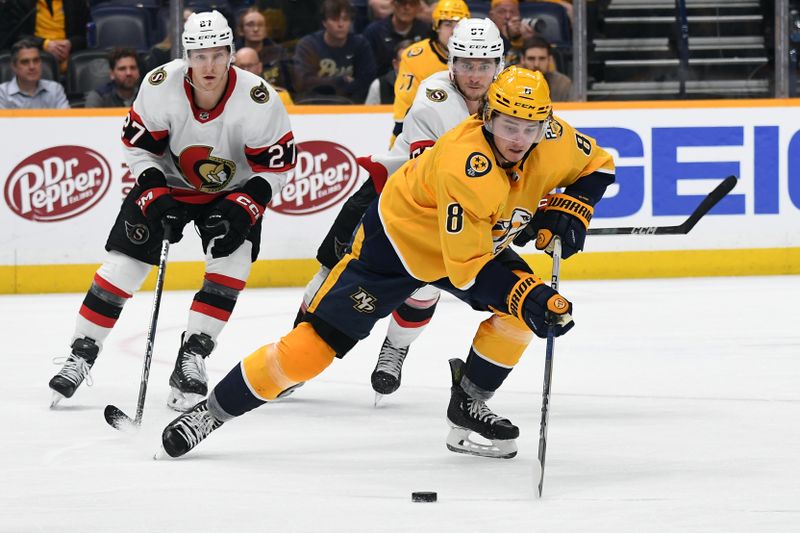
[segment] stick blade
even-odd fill
[[[135,421],[114,405],[107,405],[104,411],[104,417],[106,421],[111,427],[124,432],[132,432],[138,430],[138,426]]]

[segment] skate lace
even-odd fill
[[[376,371],[382,371],[390,374],[396,377],[400,374],[404,360],[408,352],[409,347],[395,347],[390,341],[386,340],[381,349],[376,367]]]
[[[484,423],[493,424],[504,418],[496,414],[486,405],[484,401],[472,398],[468,398],[467,403],[468,411],[472,417]]]
[[[207,381],[207,377],[204,358],[202,356],[191,353],[187,353],[181,362],[181,368],[182,372],[186,378],[192,379],[203,382]]]
[[[186,413],[177,423],[176,430],[180,432],[184,437],[190,448],[193,448],[221,424],[205,409]]]
[[[62,356],[53,358],[53,364],[60,365],[64,365],[58,374],[70,381],[77,386],[85,379],[87,386],[93,386],[93,380],[90,371],[91,367],[86,360],[78,356],[71,355],[66,357]]]

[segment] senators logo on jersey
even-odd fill
[[[157,86],[164,82],[167,78],[167,71],[163,68],[159,68],[150,74],[148,78],[148,82],[152,85]]]
[[[428,99],[434,102],[443,102],[447,100],[448,96],[447,92],[441,89],[426,89],[426,95]]]
[[[210,155],[213,148],[206,146],[190,146],[182,151],[178,157],[173,156],[174,163],[188,183],[201,192],[212,193],[222,190],[232,179],[236,170],[235,162]]]
[[[257,103],[266,103],[269,99],[269,93],[266,86],[262,82],[261,84],[251,89],[250,94],[251,99]]]
[[[465,169],[466,175],[469,177],[474,178],[483,176],[490,172],[492,165],[488,157],[479,152],[473,152],[468,156]]]

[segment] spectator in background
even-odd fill
[[[138,63],[137,51],[130,48],[113,48],[109,54],[110,81],[104,85],[88,93],[86,97],[85,108],[92,108],[121,107],[130,108],[138,92],[141,75]]]
[[[6,0],[5,13],[0,22],[0,40],[5,44],[0,44],[0,49],[23,38],[33,41],[36,46],[54,56],[58,60],[60,71],[65,73],[68,59],[71,53],[86,48],[86,25],[90,19],[89,6],[87,0]]]
[[[64,89],[58,82],[41,79],[42,69],[40,52],[36,42],[32,40],[21,40],[13,45],[11,52],[11,68],[15,75],[10,81],[0,84],[0,109],[69,108]]]
[[[275,87],[279,87],[284,89],[289,88],[289,75],[287,67],[290,58],[285,48],[275,43],[268,37],[266,20],[263,14],[255,8],[249,8],[240,15],[237,25],[237,37],[235,44],[237,49],[247,47],[257,52],[263,71],[258,74]]]
[[[571,100],[571,95],[572,83],[569,77],[555,70],[553,63],[550,43],[545,39],[541,37],[533,37],[525,41],[522,50],[522,54],[519,65],[533,71],[540,71],[544,75],[549,87],[552,102],[561,102]]]
[[[368,0],[368,8],[370,19],[374,21],[377,21],[385,19],[392,15],[394,9],[393,0]]]
[[[348,0],[324,0],[321,11],[324,29],[302,38],[297,45],[294,58],[294,87],[297,93],[324,95],[335,95],[349,99],[354,103],[363,103],[369,85],[376,76],[375,62],[367,40],[363,36],[350,33],[353,21],[354,9]]]
[[[264,15],[268,22],[271,29],[270,36],[276,41],[288,46],[293,46],[303,37],[319,30],[320,26],[319,19],[312,15],[320,12],[322,0],[256,0],[254,4]]]
[[[168,26],[167,34],[162,41],[152,46],[148,52],[146,69],[148,72],[155,69],[160,66],[169,62],[172,60],[172,28]],[[184,8],[183,13],[184,24],[188,18],[194,11],[190,8]]]
[[[505,65],[513,65],[519,63],[522,52],[522,45],[524,40],[533,36],[533,31],[530,26],[521,24],[521,20],[518,0],[492,0],[489,14],[489,18],[493,21],[500,31],[503,38],[505,50]]]
[[[264,79],[272,85],[272,83],[266,74],[263,63],[261,61],[257,52],[253,49],[249,47],[244,47],[236,50],[235,55],[234,64],[238,67],[254,74]],[[281,100],[285,106],[294,104],[290,94],[286,89],[273,85]]]
[[[395,47],[394,57],[392,60],[392,69],[374,80],[370,86],[364,104],[369,105],[393,104],[394,100],[394,87],[396,80],[402,54],[412,42],[409,40],[402,40]]]
[[[389,0],[394,9],[391,16],[373,22],[366,27],[362,35],[368,40],[375,57],[377,72],[379,77],[391,72],[398,42],[405,40],[415,42],[425,38],[430,31],[430,26],[416,19],[417,15],[421,8],[421,0]]]

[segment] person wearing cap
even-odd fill
[[[581,250],[594,206],[614,179],[614,164],[611,155],[563,120],[553,115],[547,84],[541,74],[513,66],[502,71],[490,87],[483,110],[441,136],[431,148],[404,164],[387,180],[380,196],[368,207],[353,238],[351,249],[335,266],[317,292],[301,322],[293,330],[275,342],[264,345],[235,365],[204,401],[166,426],[162,434],[163,454],[172,458],[184,455],[229,421],[273,400],[323,372],[337,358],[342,358],[367,335],[378,320],[388,315],[420,287],[429,283],[449,292],[473,308],[490,314],[478,329],[465,362],[457,359],[450,360],[452,384],[446,419],[451,428],[446,445],[451,451],[500,458],[514,458],[519,428],[486,405],[509,374],[534,336],[545,338],[550,327],[558,337],[573,328],[573,304],[538,278],[524,260],[506,259],[503,252],[532,221],[542,199],[548,199],[537,225],[536,248],[547,251],[560,239],[563,256],[568,257]],[[499,360],[492,359],[481,349],[492,343],[502,343]],[[470,438],[474,432],[492,443],[482,446]],[[555,188],[563,188],[563,192],[547,196]],[[460,339],[467,332],[459,331],[453,336]]]
[[[263,212],[273,195],[279,193],[295,164],[295,144],[287,113],[275,90],[260,77],[233,66],[233,34],[224,16],[216,11],[194,13],[187,19],[182,36],[183,56],[148,73],[124,121],[121,140],[127,165],[136,182],[124,199],[105,245],[108,255],[96,273],[79,310],[69,352],[59,372],[50,380],[53,408],[65,398],[71,398],[88,375],[127,301],[138,290],[153,266],[159,264],[164,241],[180,242],[185,226],[192,224],[200,236],[205,258],[205,273],[200,290],[194,296],[169,385],[168,407],[184,412],[205,397],[208,389],[205,363],[230,317],[259,252]]]

